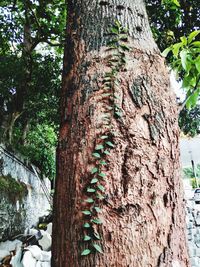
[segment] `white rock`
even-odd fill
[[[36,265],[36,267],[51,267],[51,263],[49,262],[42,262],[38,261]]]
[[[1,242],[0,245],[0,250],[4,250],[11,251],[16,250],[17,247],[22,245],[22,242],[21,241],[16,239],[17,240],[12,241],[8,241],[10,240],[3,242]]]
[[[7,256],[10,255],[10,251],[6,250],[0,250],[0,261]]]
[[[46,232],[48,232],[51,236],[52,234],[52,223],[50,223],[47,225],[47,229]]]
[[[33,257],[31,252],[30,251],[26,251],[24,254],[22,261],[22,263],[23,267],[36,267],[37,260]]]
[[[38,261],[39,260],[40,261],[42,257],[42,255],[41,257],[42,251],[38,246],[34,245],[32,246],[30,246],[25,249],[29,251],[30,251],[32,255],[32,257],[36,259]]]
[[[51,260],[51,251],[42,251],[41,256],[41,261],[44,262],[50,262]]]
[[[37,235],[38,234],[38,230],[33,228],[29,229],[27,234],[32,235]]]
[[[41,246],[44,251],[49,251],[51,248],[52,240],[51,236],[48,232],[41,230],[41,233],[43,237],[38,241],[39,245]]]

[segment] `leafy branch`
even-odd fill
[[[172,53],[172,58],[171,67],[175,70],[178,75],[179,80],[182,80],[182,87],[186,93],[186,98],[180,106],[180,111],[186,106],[187,109],[190,109],[196,106],[198,99],[200,91],[199,83],[200,79],[200,41],[196,41],[195,38],[200,34],[200,30],[196,30],[191,33],[188,37],[182,36],[180,39],[181,42],[176,43],[167,48],[162,52],[163,56],[168,56],[169,53]]]

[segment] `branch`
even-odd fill
[[[190,93],[180,105],[179,103],[179,113],[182,111],[186,104],[188,100],[195,92],[196,91],[200,81],[200,75],[196,83],[196,84],[193,89],[191,93],[191,95]]]
[[[48,44],[53,47],[60,46],[63,44],[61,43],[52,43],[51,41],[47,40],[42,40],[40,41]]]
[[[31,6],[30,2],[28,0],[27,4],[28,2],[28,7],[30,10],[32,14],[35,19],[37,25],[39,29],[37,30],[40,30],[42,33],[42,28],[36,15]]]

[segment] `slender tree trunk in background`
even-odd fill
[[[20,84],[16,89],[16,90],[15,94],[11,96],[11,101],[8,112],[9,113],[4,116],[3,129],[3,140],[8,142],[10,144],[12,143],[13,131],[15,124],[16,120],[20,117],[24,110],[25,99],[26,99],[28,92],[30,92],[30,85],[32,77],[32,42],[33,42],[31,34],[31,24],[30,22],[28,4],[29,0],[25,0],[24,2],[25,16],[24,32],[23,41],[23,48],[21,58],[21,79]]]
[[[15,112],[13,114],[12,112],[11,119],[9,124],[8,133],[8,139],[10,145],[12,143],[13,131],[14,125],[17,119],[20,117],[21,113]]]
[[[189,266],[186,246],[185,229],[185,219],[179,161],[179,133],[177,121],[177,111],[174,94],[170,90],[168,75],[163,61],[151,35],[144,4],[142,0],[111,0],[107,1],[91,0],[68,0],[67,44],[65,50],[61,106],[61,123],[57,156],[57,176],[54,206],[53,245],[52,266],[56,267],[162,267]],[[89,180],[88,176],[93,164],[93,159],[91,155],[96,145],[96,136],[105,129],[100,126],[99,119],[102,114],[101,90],[103,77],[109,68],[106,64],[106,49],[109,38],[105,34],[114,23],[117,18],[123,26],[129,28],[129,45],[131,49],[127,54],[128,61],[126,69],[119,72],[120,86],[120,103],[123,113],[122,124],[113,118],[112,126],[117,135],[114,140],[116,147],[110,153],[108,157],[109,163],[107,170],[106,190],[107,198],[103,203],[101,217],[103,224],[99,226],[102,237],[103,254],[91,254],[87,256],[79,256],[84,248],[83,235],[83,228],[84,218],[81,212],[85,195],[85,187]]]
[[[22,130],[22,134],[20,142],[22,145],[26,145],[27,141],[28,140],[26,140],[29,129],[30,124],[29,123],[29,119],[25,119],[24,124]]]

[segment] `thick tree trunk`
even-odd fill
[[[152,38],[144,5],[143,0],[112,0],[106,1],[92,0],[68,0],[67,44],[65,51],[61,108],[61,124],[57,157],[57,175],[54,205],[53,246],[52,267],[156,267],[189,266],[186,246],[183,195],[179,167],[179,148],[178,143],[179,133],[177,121],[177,110],[174,96],[170,89],[168,75],[162,58]],[[126,67],[119,71],[118,76],[120,83],[117,93],[119,97],[119,104],[123,112],[122,120],[111,119],[112,130],[115,134],[113,141],[115,146],[107,157],[108,165],[104,171],[107,176],[105,181],[106,197],[100,205],[102,209],[101,218],[103,224],[97,227],[102,237],[101,243],[104,253],[85,256],[79,256],[87,246],[83,239],[83,228],[86,218],[81,211],[86,209],[87,205],[82,201],[88,197],[85,188],[90,181],[90,171],[94,164],[93,151],[98,142],[98,136],[107,132],[107,128],[101,125],[101,120],[103,108],[102,93],[102,81],[110,68],[107,64],[107,43],[110,37],[106,34],[115,22],[116,17],[124,27],[128,27],[130,36],[129,41],[130,51],[126,53],[128,61]]]

